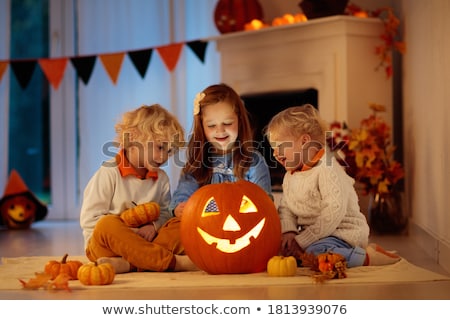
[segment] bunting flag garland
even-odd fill
[[[175,67],[178,61],[182,48],[183,44],[170,44],[172,45],[161,46],[163,47],[158,47],[157,50],[166,66],[169,70],[170,71],[172,71]]]
[[[17,80],[22,88],[23,89],[25,89],[28,85],[29,81],[30,81],[36,65],[37,64],[37,60],[18,60],[16,61],[11,61],[10,63]]]
[[[133,64],[138,71],[142,78],[144,78],[151,58],[153,51],[153,49],[143,49],[145,50],[140,50],[132,51],[128,52],[128,55]]]
[[[71,62],[77,73],[85,85],[87,85],[94,68],[97,56],[82,56],[84,57],[79,57],[71,58]]]
[[[105,69],[109,75],[115,85],[117,83],[117,79],[120,72],[120,70],[125,54],[126,53],[117,53],[113,54],[103,54],[99,55],[99,57]]]
[[[208,43],[203,41],[197,40],[193,41],[187,42],[188,47],[192,50],[197,57],[204,63],[205,56],[207,45]]]
[[[116,84],[123,62],[125,55],[128,55],[133,65],[137,70],[141,77],[144,78],[151,60],[152,54],[155,48],[157,50],[163,62],[169,71],[173,71],[178,63],[184,44],[189,47],[203,64],[205,60],[205,54],[208,42],[200,40],[195,40],[184,43],[176,43],[154,48],[121,52],[92,55],[68,57],[27,59],[13,60],[0,60],[0,84],[9,64],[22,90],[27,87],[33,74],[36,65],[38,64],[44,75],[55,90],[57,90],[64,76],[68,60],[70,61],[80,79],[87,85],[89,81],[96,63],[97,57],[99,57],[104,68],[113,83]]]
[[[59,58],[57,59],[39,59],[38,62],[42,70],[51,84],[55,90],[57,90],[62,79],[66,68],[68,59],[66,58]]]
[[[3,76],[7,68],[8,64],[8,62],[2,61],[0,61],[0,83],[1,81]]]

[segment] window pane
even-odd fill
[[[44,202],[50,203],[50,163],[49,158],[50,154],[49,131],[49,84],[37,64],[26,88],[21,87],[14,73],[10,72],[10,108],[9,131],[9,170],[13,169],[17,170],[31,191]],[[48,57],[48,0],[24,0],[22,1],[11,1],[11,60],[22,59],[34,59]]]

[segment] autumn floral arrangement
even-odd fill
[[[331,134],[327,139],[328,145],[335,155],[338,160],[346,169],[348,174],[363,185],[363,189],[366,194],[386,194],[391,193],[399,188],[399,183],[404,177],[404,170],[401,164],[394,159],[394,152],[396,148],[391,139],[391,128],[386,122],[378,113],[385,112],[385,106],[370,102],[369,107],[373,112],[368,117],[362,120],[359,128],[349,129],[345,123],[335,122],[331,123]]]

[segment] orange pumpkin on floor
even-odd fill
[[[78,278],[81,283],[85,285],[107,285],[111,284],[114,280],[115,276],[115,271],[113,266],[109,263],[105,263],[97,264],[97,262],[92,262],[82,265],[78,270]]]
[[[320,282],[326,279],[330,279],[337,278],[341,279],[347,277],[346,272],[346,267],[347,267],[345,258],[341,255],[336,253],[330,252],[320,254],[316,257],[317,265],[316,270],[321,272],[321,275],[315,275],[315,279]]]
[[[54,280],[58,275],[62,274],[66,274],[70,276],[71,280],[75,280],[78,279],[77,276],[78,269],[82,266],[82,262],[75,260],[67,261],[68,255],[69,254],[65,254],[61,261],[51,260],[47,262],[44,268],[45,273],[51,276],[51,280]]]
[[[248,181],[239,181],[234,183],[222,183],[203,186],[194,193],[187,202],[182,215],[180,228],[181,240],[187,254],[199,268],[211,274],[238,274],[262,272],[266,270],[267,264],[270,258],[277,254],[280,246],[281,232],[281,227],[276,208],[272,200],[261,187]]]

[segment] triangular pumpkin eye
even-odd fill
[[[211,197],[206,203],[205,207],[202,213],[202,217],[203,217],[220,214],[220,212],[215,199],[213,198],[215,197]]]
[[[248,213],[252,212],[253,213],[258,211],[256,207],[252,201],[246,196],[244,195],[242,198],[240,207],[239,212],[240,213]]]

